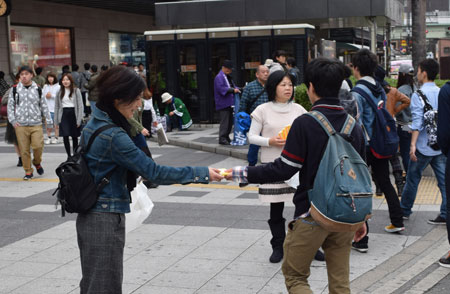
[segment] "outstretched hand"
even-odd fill
[[[231,168],[226,170],[225,171],[225,179],[228,180],[232,180],[233,178],[233,169]]]
[[[220,174],[220,170],[213,168],[209,168],[209,178],[210,182],[212,181],[216,181],[220,182],[224,177],[221,175]]]

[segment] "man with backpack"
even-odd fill
[[[434,81],[439,71],[439,65],[434,59],[426,59],[419,63],[417,74],[417,78],[422,87],[417,92],[412,95],[411,102],[412,123],[411,127],[412,133],[410,151],[410,159],[405,187],[402,195],[401,204],[404,218],[408,219],[412,213],[412,209],[416,196],[419,184],[421,180],[423,170],[429,165],[432,167],[438,183],[442,198],[442,203],[440,209],[440,214],[434,219],[428,220],[428,223],[437,225],[440,224],[445,225],[447,216],[446,203],[445,178],[446,156],[442,153],[440,148],[437,143],[437,125],[438,97],[440,90]]]
[[[256,79],[248,84],[244,88],[240,102],[239,110],[250,114],[260,105],[264,103],[268,102],[268,96],[265,90],[264,86],[267,81],[269,75],[269,71],[268,67],[264,65],[259,65],[256,74]],[[249,163],[249,166],[255,166],[257,162],[258,158],[258,153],[260,146],[252,144],[250,144],[247,156],[247,159]]]
[[[19,148],[25,173],[24,180],[29,180],[33,178],[33,169],[31,166],[30,146],[33,151],[33,163],[38,174],[41,175],[45,172],[41,165],[44,142],[42,123],[42,117],[45,116],[48,125],[52,125],[53,122],[48,109],[45,97],[42,96],[42,91],[32,79],[33,75],[31,67],[24,66],[19,69],[20,81],[10,92],[8,103],[8,119],[15,129]]]
[[[241,183],[262,183],[287,180],[300,170],[300,184],[294,196],[295,211],[294,220],[289,223],[287,236],[284,243],[284,259],[282,268],[288,293],[312,293],[307,280],[310,274],[310,266],[318,249],[322,247],[325,251],[330,293],[350,293],[349,262],[352,239],[359,240],[366,232],[365,220],[369,217],[372,207],[372,194],[368,169],[364,161],[365,149],[362,129],[340,104],[338,97],[339,90],[344,79],[344,66],[340,61],[323,58],[319,58],[312,61],[306,66],[305,77],[309,98],[313,106],[310,112],[297,118],[292,125],[283,151],[280,157],[273,162],[264,165],[252,167],[236,167],[228,171],[233,173],[225,177]],[[336,211],[323,212],[323,204],[330,204]],[[323,221],[323,216],[334,221],[328,223]],[[342,217],[340,224],[336,224],[338,214]],[[336,166],[329,165],[337,162]],[[335,170],[342,171],[336,174]],[[348,160],[349,156],[354,160]],[[357,215],[356,219],[350,219]]]
[[[374,73],[377,66],[377,58],[375,54],[366,49],[361,49],[354,55],[352,60],[354,76],[358,81],[352,90],[352,94],[356,99],[358,106],[358,110],[360,114],[359,121],[364,129],[366,146],[366,162],[372,169],[373,175],[385,196],[388,206],[391,223],[385,227],[385,231],[391,233],[399,232],[405,229],[403,223],[402,212],[397,194],[390,180],[389,173],[389,158],[394,155],[398,148],[398,136],[396,132],[395,122],[385,108],[386,100],[386,94],[380,84],[374,78]],[[352,244],[353,248],[360,252],[367,252],[368,248],[368,236],[365,236],[360,242]]]

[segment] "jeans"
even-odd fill
[[[450,161],[447,160],[446,162],[445,177],[446,193],[449,194],[450,194]],[[447,218],[446,221],[447,233],[449,244],[450,242],[450,218]],[[446,207],[448,212],[450,209],[450,202],[447,202],[447,206]],[[448,157],[449,154],[447,154],[447,159]]]
[[[411,134],[406,131],[402,130],[400,125],[398,125],[397,131],[399,138],[399,143],[400,153],[402,158],[403,166],[406,173],[408,170],[408,166],[410,158],[409,153],[410,152]]]
[[[248,151],[247,158],[249,165],[250,166],[254,166],[257,164],[258,158],[258,154],[260,147],[259,145],[250,144],[249,147]]]
[[[403,215],[408,216],[412,213],[412,209],[416,196],[418,188],[422,175],[423,170],[430,164],[436,177],[442,198],[442,203],[440,209],[440,216],[446,219],[447,212],[446,207],[445,177],[446,159],[445,155],[429,156],[422,155],[420,152],[416,151],[417,162],[410,160],[409,165],[409,170],[407,174],[406,182],[401,199],[401,207],[403,211]]]

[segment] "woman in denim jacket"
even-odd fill
[[[105,125],[114,124],[118,126],[103,131],[94,141],[85,158],[94,181],[98,184],[107,173],[115,169],[109,182],[99,194],[97,203],[92,210],[84,214],[78,214],[76,225],[82,272],[82,278],[80,284],[80,293],[122,293],[123,267],[123,257],[125,238],[125,213],[130,212],[130,192],[136,183],[136,176],[140,175],[154,183],[167,184],[207,183],[211,181],[219,181],[223,178],[215,169],[204,167],[183,167],[177,168],[158,165],[150,158],[145,155],[133,142],[130,137],[130,126],[127,119],[132,117],[134,112],[141,104],[141,97],[145,87],[144,81],[132,71],[123,67],[114,67],[102,74],[97,83],[99,97],[92,118],[83,130],[81,137],[83,142],[87,142],[92,134],[99,128]]]

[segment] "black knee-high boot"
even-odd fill
[[[284,218],[280,220],[275,220],[269,219],[268,222],[272,234],[272,238],[270,242],[272,246],[273,251],[269,259],[271,263],[277,263],[281,261],[283,257],[283,245],[285,238],[286,234],[285,225],[285,220]]]

